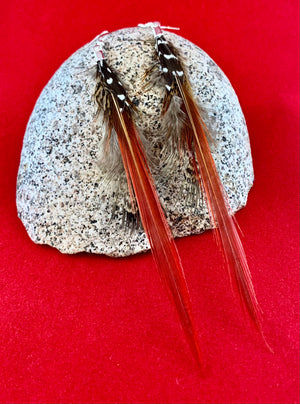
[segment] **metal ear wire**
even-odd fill
[[[110,32],[106,30],[104,31],[103,31],[95,38],[93,48],[96,57],[100,62],[104,59],[103,52],[103,37],[107,35]]]
[[[157,22],[149,22],[144,24],[139,22],[138,27],[149,27],[153,29],[156,27],[160,27],[161,29],[172,30],[180,30],[180,28],[179,27],[163,26],[159,22],[155,21]]]

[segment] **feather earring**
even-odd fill
[[[111,142],[115,136],[118,143],[127,180],[133,211],[139,214],[141,222],[150,244],[153,256],[161,278],[165,284],[175,304],[182,327],[193,355],[199,365],[201,365],[201,354],[192,318],[190,298],[181,261],[170,229],[162,208],[147,161],[145,151],[133,119],[135,108],[129,99],[124,86],[113,69],[108,64],[102,52],[102,45],[99,41],[94,48],[97,58],[97,76],[98,82],[95,93],[96,100],[103,113],[107,126],[107,141]]]
[[[163,103],[162,115],[168,122],[172,122],[168,129],[172,137],[172,144],[188,152],[195,177],[205,198],[211,221],[215,229],[217,241],[221,248],[228,268],[230,279],[237,289],[242,305],[250,317],[254,326],[261,336],[270,350],[262,332],[260,308],[255,293],[245,254],[230,208],[225,191],[219,177],[213,157],[210,149],[211,137],[199,111],[198,106],[178,51],[165,38],[160,23],[147,23],[139,26],[149,26],[153,29],[158,66],[160,77],[165,87],[165,95]]]

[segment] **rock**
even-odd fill
[[[99,163],[104,126],[100,117],[96,115],[97,107],[93,96],[96,84],[95,69],[96,62],[91,41],[73,54],[57,71],[43,90],[35,106],[26,129],[17,182],[17,204],[18,214],[33,241],[40,244],[49,244],[64,253],[75,253],[83,251],[106,254],[112,256],[124,256],[147,250],[149,245],[142,228],[135,224],[131,213],[126,181],[123,172],[110,181]],[[172,33],[165,32],[165,36],[178,48],[185,59],[189,78],[206,123],[215,140],[213,153],[220,176],[229,198],[231,208],[235,212],[246,204],[248,193],[253,183],[253,169],[247,128],[237,97],[229,81],[221,70],[205,52],[190,42]],[[111,33],[105,37],[105,54],[111,66],[116,69],[127,87],[129,96],[138,107],[137,124],[149,143],[153,153],[159,158],[162,139],[161,128],[161,111],[164,88],[156,86],[142,91],[143,74],[153,65],[154,52],[151,28],[128,28]],[[190,191],[194,190],[187,160],[183,157],[166,180],[165,173],[154,169],[153,175],[173,233],[177,237],[198,233],[210,228],[209,219],[205,203],[200,195],[189,198]]]

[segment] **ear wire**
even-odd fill
[[[100,63],[102,62],[104,58],[103,49],[103,37],[107,35],[110,32],[106,30],[104,31],[103,31],[95,38],[95,42],[93,46],[93,49],[96,57],[100,62]]]
[[[162,31],[162,29],[171,30],[180,30],[180,27],[162,26],[159,21],[158,23],[157,21],[155,22],[141,23],[138,24],[138,27],[145,27],[143,28],[149,27],[153,29],[156,33],[155,28],[160,28]]]

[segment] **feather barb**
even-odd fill
[[[271,349],[265,339],[262,331],[260,315],[261,311],[255,293],[251,278],[250,272],[243,247],[237,229],[234,222],[223,186],[220,179],[213,159],[207,138],[207,130],[199,112],[198,107],[195,101],[189,84],[186,79],[182,85],[180,81],[176,76],[177,85],[183,102],[182,107],[188,118],[188,122],[184,129],[183,134],[201,187],[204,192],[209,212],[213,223],[216,228],[218,241],[220,242],[228,269],[231,281],[233,280],[241,300],[243,306],[248,313],[255,327],[262,337],[269,349]]]
[[[149,240],[153,256],[160,274],[161,278],[167,287],[175,304],[180,320],[181,324],[191,350],[197,363],[201,366],[201,355],[197,337],[193,322],[189,294],[181,261],[170,229],[159,200],[141,142],[130,113],[126,110],[121,112],[116,99],[112,94],[113,104],[112,118],[117,135],[127,177],[129,188],[133,188],[144,230]]]

